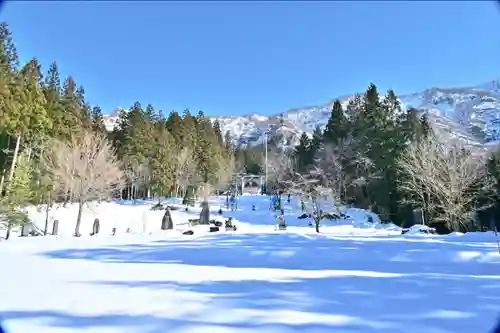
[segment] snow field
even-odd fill
[[[62,208],[53,213],[60,221],[61,237],[13,238],[0,244],[0,314],[9,333],[41,332],[68,333],[86,332],[101,333],[284,333],[305,331],[309,333],[354,332],[412,333],[423,332],[436,333],[489,332],[500,312],[500,258],[493,233],[440,236],[403,235],[397,226],[377,223],[365,223],[367,211],[347,209],[350,219],[323,223],[321,235],[317,235],[307,222],[296,218],[300,213],[295,202],[285,205],[285,217],[290,226],[286,232],[274,232],[275,221],[265,197],[241,197],[236,212],[216,213],[224,198],[211,199],[211,218],[223,219],[231,215],[237,222],[238,232],[210,233],[199,227],[193,236],[185,236],[176,231],[159,232],[162,211],[149,211],[149,206],[103,203],[85,212],[81,233],[88,236],[95,216],[101,220],[101,236],[72,238],[76,213],[75,207]],[[199,208],[189,213],[173,211],[174,223],[199,215]],[[45,215],[32,208],[29,214],[40,227],[44,225]],[[110,236],[112,227],[117,227],[117,236]],[[256,204],[257,210],[251,211],[251,204]]]

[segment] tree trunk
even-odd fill
[[[178,198],[179,196],[179,184],[176,184],[175,189],[175,198]]]
[[[200,212],[200,216],[199,223],[202,225],[208,225],[209,223],[209,206],[207,201],[205,199],[202,203],[202,211]]]
[[[12,223],[10,222],[8,222],[7,227],[6,233],[5,240],[8,240],[10,237],[12,227]]]
[[[66,207],[69,199],[69,192],[67,184],[66,186],[65,184],[64,195],[63,207]]]
[[[11,138],[8,134],[7,136],[6,144],[5,151],[6,151],[1,168],[2,175],[0,181],[0,196],[2,196],[5,179],[7,168],[6,169],[10,147],[10,140]]]
[[[32,149],[31,145],[29,145],[29,147],[27,149],[27,161],[29,162],[31,161]]]
[[[5,180],[5,176],[6,170],[4,170],[6,169],[2,170],[2,175],[0,181],[0,197],[1,197],[3,193],[3,189]]]
[[[14,152],[13,160],[11,166],[8,180],[11,181],[13,177],[17,160],[19,152],[20,145],[21,139],[21,135],[19,135],[16,140],[16,144]]]
[[[83,202],[79,201],[78,206],[78,211],[77,220],[75,228],[75,235],[76,237],[80,237],[81,236],[80,231],[81,220],[83,208]]]
[[[49,214],[50,210],[50,202],[51,200],[50,195],[50,191],[48,194],[46,210],[45,222],[44,231],[44,235],[47,235],[48,233]]]

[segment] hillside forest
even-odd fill
[[[383,96],[372,83],[363,94],[356,95],[345,108],[337,100],[333,105],[330,118],[324,129],[317,127],[311,138],[304,132],[297,147],[285,149],[279,137],[271,138],[267,144],[249,147],[234,145],[230,132],[223,132],[217,119],[213,121],[201,111],[192,114],[191,110],[164,112],[147,103],[137,101],[125,112],[120,113],[116,127],[109,133],[104,126],[102,109],[87,102],[84,88],[73,76],[61,77],[56,61],[44,70],[35,56],[25,63],[20,63],[14,39],[6,22],[0,24],[0,214],[3,218],[0,222],[6,229],[27,222],[27,216],[20,207],[33,204],[50,207],[55,203],[77,202],[80,208],[76,220],[75,235],[79,237],[79,225],[82,211],[88,201],[121,198],[127,199],[195,195],[204,195],[233,188],[240,173],[261,174],[265,171],[265,149],[267,149],[268,182],[265,187],[269,194],[278,191],[295,194],[307,201],[314,201],[318,197],[329,198],[336,206],[349,205],[374,211],[384,220],[403,226],[424,222],[442,233],[454,231],[483,231],[493,227],[492,221],[498,220],[500,210],[499,187],[500,154],[496,151],[487,151],[468,148],[458,141],[442,140],[435,134],[425,114],[413,109],[402,111],[395,93],[390,90]]]

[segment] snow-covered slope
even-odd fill
[[[480,145],[499,140],[500,136],[500,81],[496,80],[475,86],[454,88],[432,88],[416,93],[400,96],[401,103],[404,109],[411,107],[417,108],[423,113],[427,113],[437,131],[444,135],[462,138],[472,144]],[[291,109],[283,113],[283,125],[281,126],[279,113],[272,116],[266,116],[258,115],[213,117],[221,123],[223,132],[230,131],[235,141],[251,145],[263,142],[266,130],[271,137],[280,134],[284,136],[286,145],[295,144],[303,131],[311,135],[316,126],[324,127],[329,116],[334,99],[323,105]],[[106,126],[111,129],[115,124],[118,112],[122,109],[118,109],[114,113],[106,117]],[[353,95],[337,97],[346,106]]]

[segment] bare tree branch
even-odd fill
[[[115,192],[120,190],[124,183],[125,177],[121,167],[121,163],[117,160],[115,152],[105,136],[89,132],[84,132],[76,135],[68,142],[54,140],[51,145],[51,150],[44,155],[44,163],[47,167],[47,170],[52,174],[55,184],[59,188],[68,188],[71,192],[79,205],[79,209],[75,231],[76,236],[80,236],[79,229],[83,204],[91,200],[111,197]]]
[[[408,195],[408,201],[435,213],[434,219],[447,224],[449,231],[461,231],[469,229],[473,213],[491,206],[491,200],[477,200],[481,194],[485,198],[491,197],[492,189],[495,184],[494,180],[489,174],[486,167],[486,155],[482,153],[476,154],[466,149],[460,141],[451,141],[441,142],[435,136],[412,143],[398,161],[398,167],[402,176],[399,181],[399,189]]]
[[[268,154],[268,181],[273,184],[276,188],[281,189],[287,189],[288,181],[296,176],[295,170],[297,169],[294,160],[283,152],[273,151]]]
[[[234,155],[232,155],[227,158],[220,157],[218,161],[217,160],[218,168],[216,174],[216,183],[215,185],[217,189],[221,189],[226,187],[232,182],[235,171],[235,162]]]
[[[194,163],[192,151],[186,147],[181,150],[181,151],[176,157],[176,196],[178,196],[179,189],[180,190],[184,191],[191,182],[196,170],[196,164]]]

